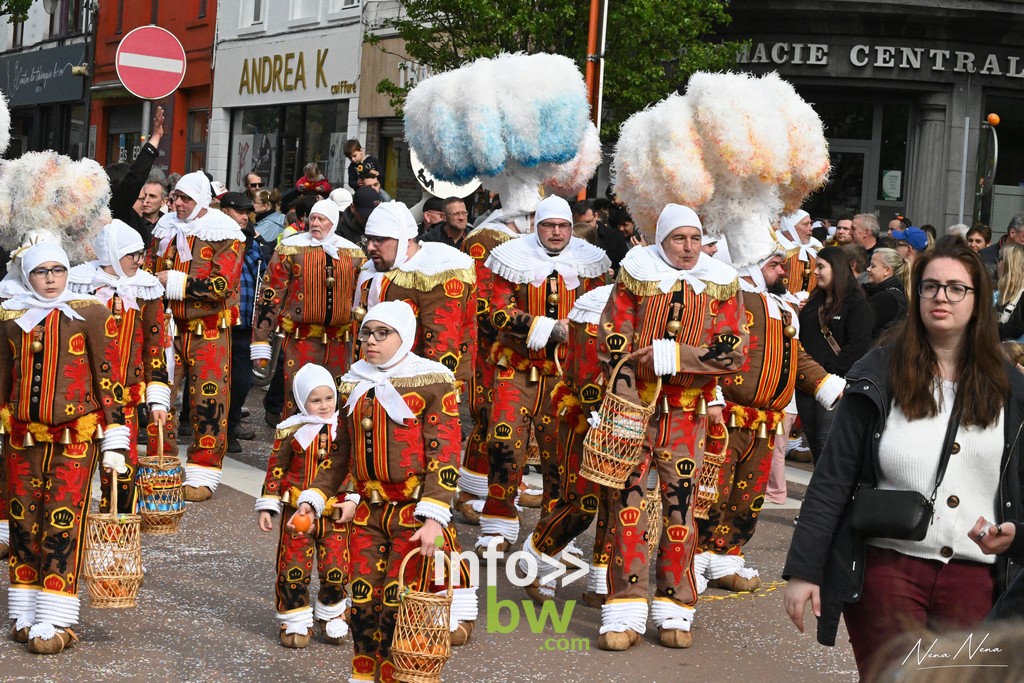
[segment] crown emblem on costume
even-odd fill
[[[620,511],[620,521],[625,526],[636,526],[638,522],[641,512],[638,508],[626,508]]]

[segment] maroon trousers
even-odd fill
[[[861,679],[876,666],[874,656],[890,642],[906,632],[927,629],[933,631],[969,628],[982,622],[993,605],[993,565],[953,559],[947,563],[913,557],[891,550],[868,546],[864,582],[860,602],[845,605],[843,612]],[[905,653],[892,653],[903,658]]]

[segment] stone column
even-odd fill
[[[909,164],[910,171],[907,185],[907,213],[917,226],[927,223],[937,225],[942,222],[945,209],[946,176],[948,163],[947,116],[949,97],[948,93],[926,93],[919,97],[917,103],[917,125],[913,133],[912,157]]]

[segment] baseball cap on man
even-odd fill
[[[922,252],[928,247],[927,233],[917,227],[912,226],[904,230],[895,230],[891,232],[891,237],[898,242],[902,241],[908,243],[915,251]]]
[[[247,195],[237,192],[228,192],[220,197],[220,207],[244,211],[248,212],[253,210],[254,207],[252,202]]]
[[[381,203],[381,196],[377,191],[369,187],[360,187],[354,192],[352,206],[364,220],[368,219],[374,208]]]

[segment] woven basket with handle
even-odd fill
[[[408,561],[419,553],[419,547],[406,554],[401,564],[399,574],[399,607],[391,649],[391,656],[395,666],[395,678],[406,683],[440,683],[442,670],[451,654],[451,640],[450,619],[453,591],[451,566],[448,557],[442,554],[448,567],[449,582],[446,593],[438,594],[410,590],[404,583],[405,571]]]

